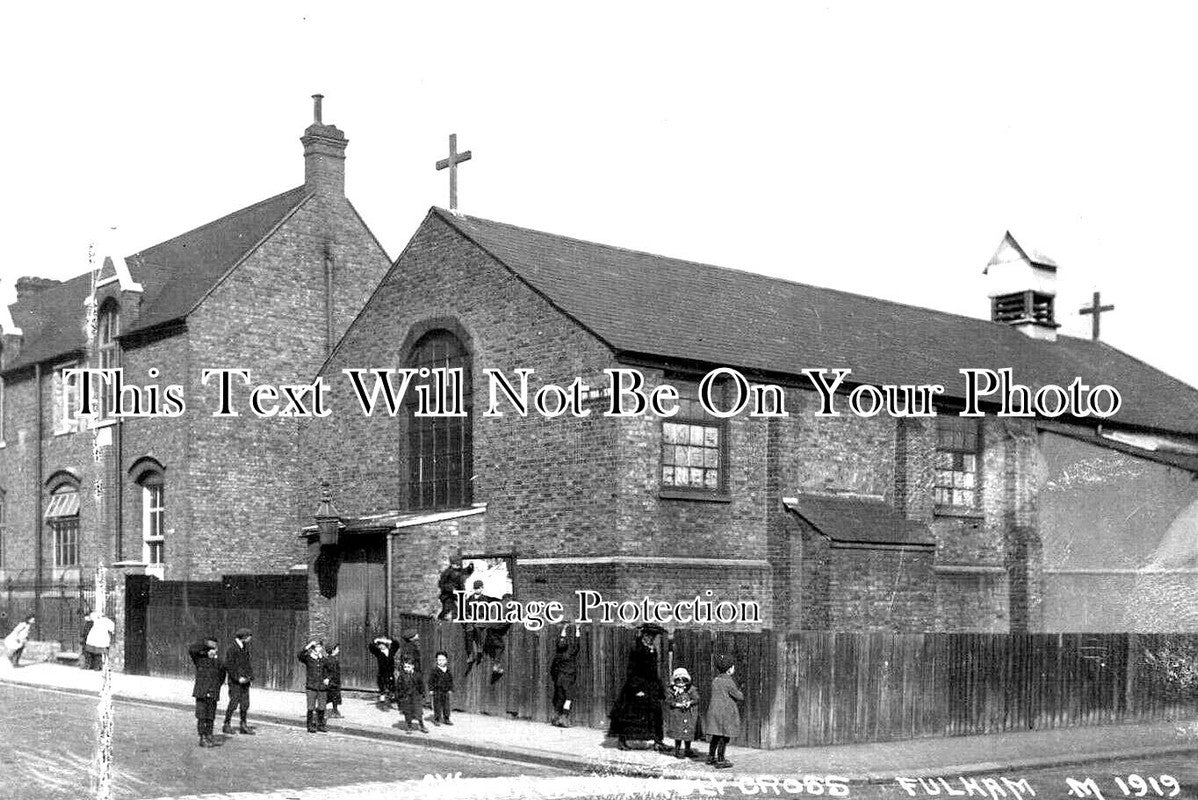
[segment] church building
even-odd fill
[[[301,445],[309,494],[326,484],[341,530],[323,543],[308,525],[312,627],[343,639],[368,619],[380,626],[400,612],[436,613],[438,574],[456,554],[506,563],[517,600],[559,600],[572,611],[578,589],[616,600],[708,598],[758,604],[761,618],[740,627],[798,631],[1025,631],[1077,629],[1091,586],[1073,582],[1068,541],[1087,542],[1086,564],[1109,569],[1111,552],[1149,553],[1173,518],[1198,497],[1198,391],[1103,343],[1057,335],[1054,263],[1006,235],[989,265],[991,320],[978,319],[582,241],[433,208],[320,372],[337,401],[328,418],[302,425]],[[961,417],[966,402],[963,368],[1010,369],[1015,381],[1032,387],[1106,384],[1118,390],[1123,406],[1109,419],[1062,414],[999,418],[997,396],[982,398],[982,417]],[[546,384],[608,387],[607,370],[636,370],[650,387],[668,383],[680,392],[675,415],[606,416],[610,396],[594,390],[582,398],[589,415],[516,414],[495,373],[517,388],[524,369],[531,394]],[[397,414],[361,412],[346,370],[460,368],[465,406],[453,417],[417,416],[418,393],[409,387]],[[699,399],[702,378],[716,368],[733,368],[750,382],[781,387],[788,416],[716,416]],[[939,384],[935,417],[849,414],[843,394],[864,385]],[[1060,471],[1115,458],[1137,482],[1103,486],[1105,506],[1063,484]],[[838,416],[818,416],[821,396],[805,371],[847,369]],[[1123,507],[1148,504],[1153,511],[1126,525]]]

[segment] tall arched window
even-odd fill
[[[150,568],[149,572],[162,578],[166,562],[166,516],[165,467],[151,456],[144,456],[136,461],[130,469],[129,474],[140,490],[141,503],[142,561]]]
[[[463,398],[462,416],[415,416],[416,393],[409,389],[411,401],[408,411],[408,507],[413,510],[455,508],[471,504],[472,460],[471,399],[472,391],[470,356],[461,341],[451,331],[440,329],[429,332],[417,341],[408,360],[408,367],[430,369],[430,376],[414,380],[432,385],[435,379],[432,369],[446,368],[451,392],[457,379],[461,382],[459,395]]]
[[[52,487],[44,517],[51,534],[53,553],[53,565],[56,570],[78,567],[80,563],[80,499],[78,491],[78,483],[72,478],[52,477],[51,482]]]
[[[115,302],[109,301],[102,308],[98,319],[97,330],[96,349],[98,356],[98,368],[103,369],[114,369],[119,367],[119,352],[117,338],[120,332],[120,324],[119,309]],[[100,397],[101,418],[106,418],[110,416],[113,410],[109,391],[102,391]],[[96,388],[101,389],[103,384],[98,384]]]
[[[160,473],[151,473],[141,480],[142,498],[143,560],[147,565],[157,566],[165,565],[165,486]]]

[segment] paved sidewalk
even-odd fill
[[[1009,775],[1050,766],[1198,751],[1198,719],[1186,721],[1150,723],[871,744],[810,747],[768,751],[729,746],[728,757],[736,766],[719,774],[730,777],[750,775],[838,775],[854,783],[891,781],[895,776],[920,777],[1005,773]],[[395,727],[401,716],[394,711],[380,711],[373,702],[350,698],[342,707],[343,718],[330,720],[330,730],[567,769],[644,776],[688,777],[716,773],[701,761],[682,761],[648,750],[619,751],[603,731],[587,728],[558,729],[543,723],[455,712],[452,727],[434,727],[428,721],[429,734],[409,733]],[[189,712],[180,722],[181,730],[192,730],[191,680],[113,674],[114,693],[119,699],[144,702]],[[0,672],[0,681],[95,695],[99,691],[101,674],[45,662]],[[305,698],[299,693],[253,689],[251,722],[303,726]]]

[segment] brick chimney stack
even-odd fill
[[[322,120],[322,95],[316,93],[313,97],[314,103],[314,121],[305,131],[301,141],[304,147],[305,171],[305,184],[310,190],[344,196],[345,151],[348,141],[341,130],[332,125],[325,125]]]
[[[17,301],[20,302],[51,287],[59,285],[61,281],[53,279],[39,277],[27,276],[19,278],[16,282],[15,286],[17,297]]]

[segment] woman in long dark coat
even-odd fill
[[[645,625],[641,629],[629,657],[626,679],[617,701],[610,714],[611,723],[610,734],[617,737],[619,750],[628,750],[628,741],[651,741],[661,750],[667,749],[662,741],[663,725],[661,702],[664,690],[658,671],[658,655],[655,645],[656,634],[665,632],[660,627]]]

